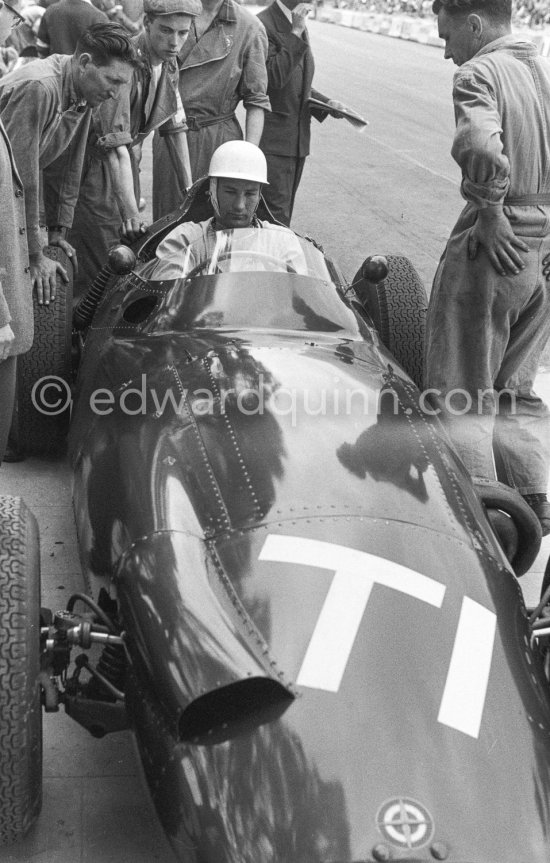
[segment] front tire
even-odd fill
[[[35,821],[41,809],[42,795],[42,714],[39,678],[40,664],[40,589],[38,529],[35,518],[20,498],[0,497],[0,846],[9,844],[23,837]]]
[[[384,280],[376,284],[366,282],[359,271],[353,280],[358,298],[368,313],[383,343],[420,389],[423,385],[423,366],[426,313],[428,301],[424,286],[416,270],[407,257],[389,254],[386,258],[388,265],[388,274]]]
[[[50,306],[34,304],[34,339],[30,350],[17,358],[17,388],[16,405],[10,438],[18,449],[29,455],[49,454],[61,451],[67,434],[70,416],[70,388],[72,381],[72,320],[73,274],[72,263],[60,247],[50,246],[45,249],[45,254],[63,265],[70,279],[66,284],[61,277],[57,276],[56,299]],[[58,413],[39,409],[42,401],[36,390],[33,397],[33,389],[38,380],[56,378],[50,389],[44,391],[45,406],[49,403],[53,410],[57,410],[57,401],[61,406],[66,402],[65,408]]]

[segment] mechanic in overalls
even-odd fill
[[[135,71],[131,84],[118,99],[104,104],[94,113],[91,133],[88,140],[83,176],[70,239],[78,253],[79,273],[74,286],[75,298],[86,292],[97,273],[105,265],[110,247],[118,241],[120,234],[132,242],[146,229],[139,213],[139,171],[132,148],[141,143],[154,129],[161,127],[167,134],[167,158],[170,163],[170,176],[181,193],[191,184],[185,125],[178,89],[177,55],[186,40],[192,20],[201,10],[200,0],[145,0],[144,32],[132,39],[142,63]]]
[[[83,34],[73,55],[56,55],[28,64],[0,79],[0,114],[12,147],[24,190],[31,274],[38,302],[46,304],[54,300],[58,273],[66,280],[68,276],[61,264],[43,255],[44,239],[40,223],[40,178],[43,184],[45,214],[47,219],[49,244],[60,246],[71,258],[73,250],[65,235],[72,222],[79,186],[92,109],[107,100],[113,102],[132,77],[135,60],[135,51],[124,30],[116,24],[95,24]]]
[[[445,56],[461,68],[455,73],[453,91],[456,125],[452,154],[462,171],[462,193],[467,202],[452,232],[435,277],[428,311],[425,385],[470,474],[500,480],[521,493],[538,517],[544,534],[550,533],[550,504],[546,499],[550,450],[550,413],[533,389],[541,355],[550,334],[550,292],[543,273],[543,260],[550,251],[550,63],[531,42],[511,34],[511,0],[434,0],[433,9],[438,16],[439,32],[445,43]]]
[[[258,146],[263,131],[264,111],[271,109],[267,93],[267,71],[266,66],[268,43],[264,27],[258,18],[233,0],[203,0],[203,13],[193,21],[190,35],[179,56],[180,72],[179,87],[189,129],[187,134],[193,181],[207,175],[210,160],[216,148],[226,141],[244,138],[235,113],[238,104],[242,101],[246,114],[244,139]],[[167,140],[159,129],[159,135],[155,135],[153,150],[153,215],[155,220],[177,208],[181,200],[167,156],[166,146]]]

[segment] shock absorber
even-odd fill
[[[135,266],[137,261],[135,252],[129,247],[123,244],[119,244],[110,250],[107,262],[96,276],[85,296],[79,301],[73,312],[73,326],[78,331],[83,330],[91,324],[94,315],[111,277],[130,274]]]

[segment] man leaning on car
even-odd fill
[[[550,295],[542,267],[550,255],[550,62],[541,55],[534,44],[511,33],[511,0],[434,0],[433,9],[438,16],[439,35],[445,41],[445,56],[459,67],[454,76],[453,95],[456,123],[452,154],[462,171],[462,193],[467,202],[452,231],[435,277],[427,318],[426,388],[432,393],[469,473],[491,479],[498,478],[522,494],[539,519],[544,534],[550,533],[550,503],[546,500],[550,438],[550,412],[532,388],[543,348],[550,334]]]
[[[125,31],[118,24],[96,24],[81,35],[74,55],[53,55],[26,65],[0,79],[0,117],[10,140],[24,188],[27,229],[32,281],[36,289],[38,302],[47,304],[54,299],[57,272],[66,277],[64,267],[43,255],[44,244],[39,218],[40,172],[43,172],[45,205],[50,244],[61,246],[71,258],[75,251],[65,240],[66,231],[70,227],[79,187],[87,136],[92,108],[117,95],[121,87],[130,80],[135,60],[135,51]],[[70,146],[70,157],[60,182],[48,183],[48,168]]]
[[[64,237],[71,224],[78,192],[92,108],[104,101],[117,96],[120,88],[130,80],[135,62],[135,51],[125,31],[118,25],[108,23],[95,25],[81,35],[74,55],[55,55],[26,65],[2,78],[0,82],[0,118],[10,142],[22,185],[21,194],[24,198],[26,226],[19,229],[21,236],[26,234],[30,263],[30,274],[39,304],[48,304],[55,299],[56,282],[58,274],[67,281],[67,273],[62,265],[43,255],[44,239],[40,223],[40,183],[42,171],[44,199],[50,244],[61,246],[76,266],[74,251]],[[48,170],[69,147],[71,153],[61,177],[50,178]],[[12,445],[4,455],[4,461],[19,461],[24,455]]]

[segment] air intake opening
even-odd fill
[[[287,689],[276,681],[269,678],[252,677],[220,688],[205,694],[194,700],[184,711],[179,724],[180,740],[201,745],[217,744],[253,730],[263,724],[278,719],[294,699]]]
[[[123,313],[123,318],[127,323],[134,324],[139,324],[144,322],[151,314],[157,305],[158,301],[158,297],[153,294],[143,296],[130,303],[125,309]]]

